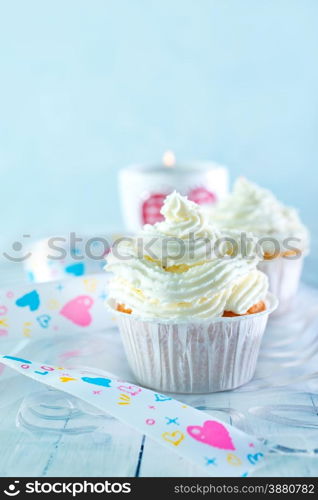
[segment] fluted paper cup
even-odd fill
[[[258,268],[268,276],[269,282],[269,290],[279,299],[279,305],[274,314],[279,315],[288,311],[292,305],[294,297],[296,296],[299,284],[303,266],[303,256],[300,256],[296,259],[292,259],[284,257],[279,257],[269,260],[264,260],[258,264]]]
[[[238,387],[248,382],[254,376],[261,341],[269,315],[277,306],[277,300],[272,294],[268,294],[266,302],[266,311],[250,315],[233,317],[220,317],[202,321],[180,322],[148,320],[143,320],[128,314],[116,311],[116,305],[111,299],[108,304],[116,315],[127,358],[131,368],[138,382],[142,385],[163,392],[188,393],[204,393],[228,390]]]

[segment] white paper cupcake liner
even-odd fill
[[[235,388],[249,381],[254,376],[261,341],[269,315],[277,306],[277,300],[273,295],[268,294],[266,311],[260,313],[238,317],[214,318],[210,320],[178,323],[166,321],[160,322],[153,320],[142,320],[128,314],[116,312],[119,327],[128,361],[137,381],[144,386],[163,392],[192,393],[202,393],[222,391]],[[114,311],[115,307],[110,301],[109,305]]]
[[[296,295],[303,267],[303,256],[296,259],[292,259],[280,257],[270,260],[265,260],[259,263],[258,268],[268,276],[269,280],[269,290],[279,299],[279,305],[274,314],[279,315],[288,311],[292,305],[293,299]]]

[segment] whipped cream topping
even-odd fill
[[[174,191],[166,199],[161,210],[162,215],[166,218],[161,222],[151,225],[145,225],[140,236],[144,243],[146,249],[151,244],[151,251],[148,256],[161,263],[166,267],[170,267],[176,264],[178,265],[185,264],[193,266],[194,264],[203,262],[206,254],[206,249],[209,241],[212,248],[221,236],[221,232],[217,229],[211,227],[207,218],[197,204],[191,201]]]
[[[268,281],[266,276],[255,268],[263,256],[252,250],[255,244],[255,239],[249,235],[249,251],[243,256],[242,249],[236,232],[230,232],[231,241],[236,243],[235,252],[227,240],[224,244],[218,245],[224,235],[220,231],[209,224],[208,219],[199,206],[175,192],[167,197],[161,212],[166,219],[152,226],[146,225],[137,237],[125,239],[117,244],[107,258],[106,270],[113,273],[109,288],[109,299],[132,310],[132,314],[144,319],[150,318],[184,320],[199,318],[205,319],[223,315],[226,309],[238,314],[243,314],[251,307],[260,301],[265,299],[268,288]]]
[[[275,238],[281,246],[282,253],[290,248],[284,248],[283,241],[289,238],[296,238],[289,243],[289,246],[301,250],[307,250],[309,245],[309,233],[306,227],[302,223],[296,210],[293,208],[283,205],[269,190],[262,188],[242,177],[236,180],[232,194],[222,201],[214,208],[210,212],[210,222],[222,228],[234,228],[241,231],[249,231],[260,237],[268,237]],[[273,252],[273,247],[268,241],[267,245]],[[264,249],[266,250],[266,241]]]

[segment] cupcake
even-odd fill
[[[115,312],[128,360],[138,382],[159,391],[189,393],[212,392],[238,387],[251,379],[254,373],[261,340],[269,314],[275,307],[275,298],[268,293],[268,278],[256,268],[261,259],[259,252],[251,251],[256,241],[250,234],[248,256],[243,256],[237,238],[239,233],[231,232],[230,238],[211,225],[200,207],[174,191],[167,197],[161,210],[164,220],[153,225],[145,225],[141,233],[134,238],[127,238],[117,243],[107,258],[106,271],[113,273],[109,286],[108,306]]]
[[[278,313],[286,312],[290,307],[298,289],[303,263],[303,259],[309,249],[309,231],[302,223],[296,210],[283,204],[269,191],[260,187],[244,178],[239,178],[236,182],[232,193],[215,207],[210,213],[210,222],[215,224],[219,227],[237,230],[243,232],[252,232],[258,239],[264,253],[264,260],[259,263],[258,268],[264,272],[269,278],[269,289],[279,300]]]

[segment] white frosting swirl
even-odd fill
[[[123,304],[139,317],[184,320],[195,318],[210,318],[223,315],[225,310],[230,310],[238,314],[244,314],[247,310],[258,302],[265,299],[268,287],[267,277],[255,268],[262,257],[249,250],[256,243],[251,239],[248,255],[243,257],[240,245],[232,255],[228,255],[229,243],[225,243],[223,251],[218,256],[215,251],[215,245],[223,235],[211,226],[199,206],[174,192],[166,198],[162,211],[165,220],[152,226],[146,225],[140,235],[132,239],[127,239],[114,247],[112,253],[108,256],[106,270],[114,273],[109,290],[109,297],[119,304]],[[235,242],[239,235],[232,231],[230,235]]]
[[[165,217],[164,221],[154,226],[145,225],[145,230],[153,228],[163,234],[168,236],[172,236],[180,238],[188,238],[189,234],[195,234],[196,237],[203,237],[211,235],[211,231],[207,226],[207,221],[202,212],[197,204],[180,195],[175,191],[165,199],[161,212],[161,214]]]
[[[260,237],[268,237],[275,238],[278,242],[282,252],[290,250],[284,246],[284,240],[291,238],[295,239],[289,243],[290,247],[294,247],[300,250],[307,250],[309,245],[309,234],[307,229],[302,223],[296,210],[295,209],[284,205],[268,190],[264,189],[249,181],[242,177],[236,180],[232,194],[222,201],[214,208],[210,212],[210,222],[215,224],[223,228],[234,228],[241,231],[249,231]],[[268,242],[267,245],[272,251],[273,245]]]

